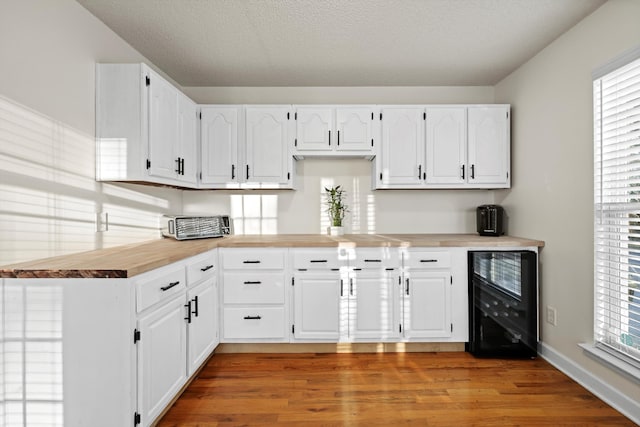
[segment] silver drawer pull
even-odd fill
[[[214,267],[213,265],[209,265],[205,267],[200,269],[203,272],[207,271]]]
[[[261,262],[262,261],[256,260],[246,260],[242,262],[245,264],[257,264]]]
[[[180,284],[180,281],[175,281],[177,282],[173,282],[169,283],[169,285],[161,287],[160,289],[163,291],[166,291]]]
[[[245,315],[244,320],[260,320],[261,318],[261,316],[246,316]]]
[[[261,281],[244,281],[244,284],[261,284]]]
[[[436,259],[421,259],[420,262],[423,263],[431,263],[438,262],[438,260]]]

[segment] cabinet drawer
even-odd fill
[[[285,265],[285,250],[271,250],[267,249],[257,250],[243,250],[225,250],[222,252],[224,269],[283,269]]]
[[[137,296],[136,301],[137,312],[140,312],[151,306],[172,296],[184,291],[186,287],[185,267],[181,264],[156,270],[149,274],[145,274],[136,281],[136,292]]]
[[[187,263],[187,278],[188,286],[192,286],[207,278],[212,277],[216,271],[216,260],[214,252],[210,252],[203,255],[191,258]]]
[[[404,263],[405,267],[426,269],[449,268],[451,264],[451,254],[447,251],[407,251],[404,256]]]
[[[223,335],[225,339],[281,339],[285,338],[285,312],[284,307],[258,307],[246,308],[226,307],[223,312]]]
[[[225,273],[223,283],[223,302],[227,304],[232,303],[239,304],[283,304],[285,299],[284,274],[280,273],[266,272],[259,272],[255,273]]]
[[[397,248],[360,248],[354,251],[353,258],[350,262],[350,265],[354,268],[360,269],[383,268],[399,268],[401,264],[399,253]]]
[[[330,249],[304,249],[294,250],[292,257],[293,268],[297,270],[316,270],[320,269],[324,270],[339,269],[341,266],[346,265],[346,260],[347,256],[346,251],[335,248]]]

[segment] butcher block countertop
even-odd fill
[[[179,241],[168,238],[98,250],[31,261],[0,267],[0,278],[128,278],[219,247],[230,248],[254,248],[277,247],[287,248],[312,247],[494,247],[544,247],[543,241],[508,236],[486,237],[473,234],[358,234],[339,236],[333,236],[309,234],[290,234],[286,235],[241,235],[216,238]]]

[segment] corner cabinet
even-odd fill
[[[101,181],[119,181],[144,182],[195,188],[197,184],[197,105],[167,81],[144,64],[96,64],[96,180]]]
[[[510,188],[510,105],[441,105],[437,106],[386,106],[381,109],[382,140],[372,177],[375,189],[484,188]]]
[[[5,343],[22,360],[33,361],[47,369],[38,405],[33,406],[29,396],[22,393],[14,396],[18,401],[19,419],[36,419],[43,410],[56,416],[56,425],[71,427],[151,426],[213,352],[218,343],[217,249],[128,278],[89,278],[3,279],[4,311],[3,320],[12,333]],[[7,380],[7,386],[19,391],[32,380],[29,371],[18,372]],[[31,319],[46,319],[47,327],[43,329],[38,323],[23,321]]]

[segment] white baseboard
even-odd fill
[[[541,357],[608,404],[640,426],[640,402],[633,400],[587,370],[577,364],[551,347],[541,342],[539,348],[539,353]]]

